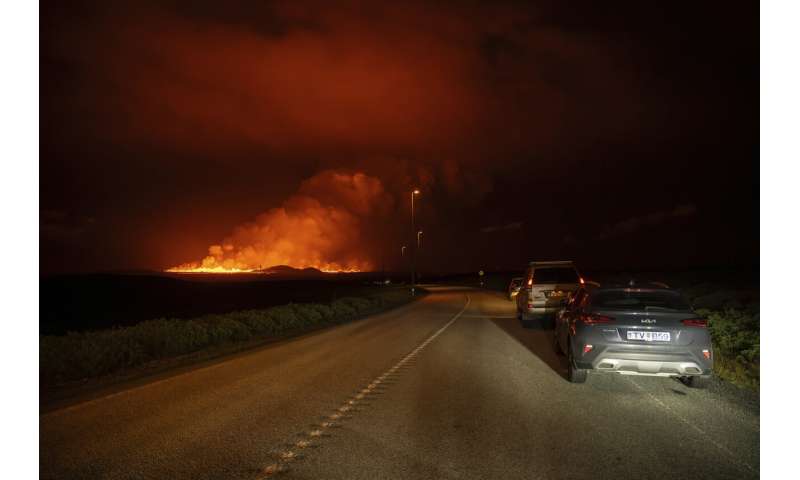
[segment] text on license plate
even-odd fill
[[[639,331],[627,331],[627,340],[654,341],[659,341],[666,342],[670,341],[670,332],[661,332]]]
[[[558,290],[553,290],[555,291],[551,291],[546,295],[550,298],[559,298],[564,296],[565,292]]]

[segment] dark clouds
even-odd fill
[[[521,219],[503,203],[517,205],[534,196],[549,206],[542,212],[523,205],[525,239],[545,220],[554,230],[552,242],[537,235],[539,246],[551,251],[566,234],[581,236],[614,220],[691,202],[704,203],[703,212],[725,207],[705,190],[727,173],[720,195],[745,186],[752,197],[751,166],[742,149],[755,151],[752,112],[758,61],[748,49],[758,27],[734,8],[645,6],[564,8],[557,3],[405,2],[102,2],[42,5],[42,206],[97,220],[72,269],[163,267],[197,259],[239,224],[282,204],[304,180],[327,168],[361,171],[380,180],[394,200],[389,217],[407,214],[404,195],[413,184],[424,187],[420,221],[437,229],[426,229],[426,243],[433,248],[460,239],[465,249],[480,248],[481,240],[468,237],[483,225],[504,225]],[[392,221],[377,219],[365,250],[374,258],[402,243],[403,230]],[[584,196],[595,198],[594,208],[614,212],[613,217],[580,219]],[[506,265],[524,259],[526,247],[522,245],[493,262]],[[457,268],[465,262],[456,255],[429,259],[442,268]],[[63,255],[59,242],[43,238],[45,260]],[[626,200],[659,189],[645,207],[625,207]],[[720,229],[737,229],[723,214]]]

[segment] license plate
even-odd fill
[[[556,291],[553,291],[549,292],[548,297],[550,298],[563,297],[565,293],[562,291],[554,290]]]
[[[654,341],[666,342],[670,341],[670,332],[661,332],[639,331],[627,331],[627,339],[630,340],[649,341],[647,342]]]

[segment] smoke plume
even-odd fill
[[[387,212],[393,202],[379,180],[365,174],[326,170],[304,181],[296,194],[285,201],[283,205],[260,214],[252,221],[239,226],[219,244],[211,245],[205,259],[175,267],[169,271],[230,272],[259,270],[279,265],[286,265],[297,268],[316,268],[323,271],[364,271],[373,269],[374,262],[363,249],[360,241],[365,220],[369,217]]]

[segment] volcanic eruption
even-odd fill
[[[169,268],[168,272],[197,272],[220,273],[255,272],[279,265],[284,265],[296,268],[315,268],[324,272],[355,272],[372,270],[373,262],[360,243],[362,224],[367,217],[387,211],[393,200],[386,192],[380,180],[364,173],[326,170],[302,182],[298,192],[285,201],[282,206],[271,209],[257,216],[253,221],[237,226],[230,235],[221,242],[210,246],[206,258]]]

